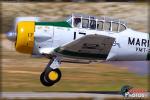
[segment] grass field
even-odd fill
[[[62,79],[58,83],[53,86],[48,88],[41,85],[40,81],[39,80],[39,76],[44,67],[45,66],[40,66],[35,61],[31,63],[37,66],[33,67],[29,67],[32,65],[27,63],[26,64],[23,69],[22,67],[24,66],[19,65],[19,67],[15,67],[11,68],[7,67],[8,68],[3,68],[2,73],[2,90],[5,91],[120,91],[120,88],[124,85],[129,85],[146,89],[147,89],[148,82],[147,84],[147,78],[143,76],[139,76],[131,73],[124,69],[117,69],[114,67],[108,65],[98,64],[83,65],[79,64],[80,65],[72,64],[62,64],[61,69],[63,74]],[[70,68],[66,68],[63,66],[72,67]]]
[[[148,3],[125,3],[117,2],[119,3],[114,2],[104,3],[100,2],[100,3],[59,3],[40,3],[42,2],[36,3],[31,2],[29,3],[18,3],[6,2],[2,2],[1,12],[2,16],[2,31],[5,32],[9,31],[11,28],[13,24],[12,24],[14,20],[16,17],[25,16],[36,16],[40,17],[42,21],[53,21],[63,19],[73,13],[77,13],[99,16],[108,16],[110,17],[122,19],[128,22],[128,26],[135,30],[144,32],[148,32],[148,8]]]

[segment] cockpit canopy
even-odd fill
[[[110,17],[98,17],[85,15],[77,14],[72,14],[67,20],[67,21],[72,27],[83,28],[95,30],[106,31],[119,32],[124,31],[127,27],[126,22],[121,20],[109,18]]]

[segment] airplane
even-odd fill
[[[23,53],[30,54],[36,57],[46,57],[50,59],[46,67],[42,73],[41,72],[40,79],[41,83],[45,86],[52,86],[60,80],[62,75],[60,69],[61,61],[64,57],[78,59],[96,60],[113,61],[137,61],[150,60],[150,35],[147,33],[139,32],[127,27],[127,23],[122,20],[103,16],[99,17],[81,14],[73,14],[62,21],[50,22],[46,22],[40,21],[38,17],[20,17],[16,18],[15,26],[13,31],[8,32],[7,35],[8,39],[15,42],[16,51]]]

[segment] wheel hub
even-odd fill
[[[52,72],[49,72],[48,76],[50,80],[54,81],[57,80],[58,76],[58,73],[54,71],[50,71]]]

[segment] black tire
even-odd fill
[[[45,77],[45,72],[42,72],[40,76],[40,80],[43,85],[46,86],[50,86],[54,85],[54,82],[50,81],[52,82],[48,82]]]
[[[45,73],[45,77],[48,82],[54,82],[54,83],[58,82],[61,78],[62,75],[60,70],[58,68],[56,69],[52,69],[48,71]],[[49,78],[49,74],[51,71],[55,71],[58,75],[58,78],[56,80],[52,80]]]

